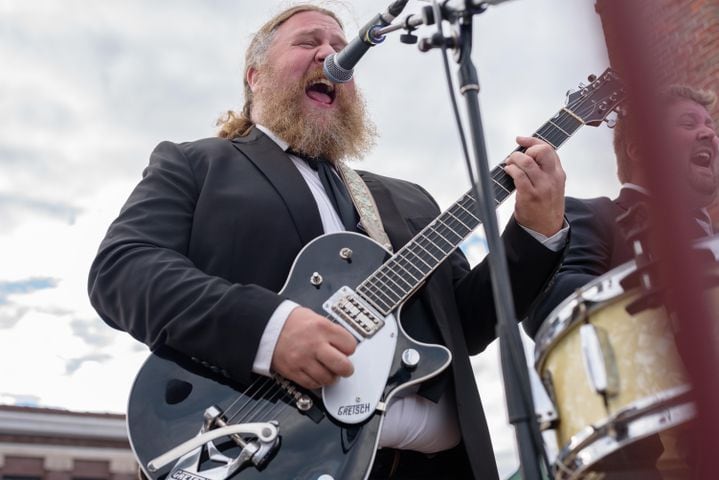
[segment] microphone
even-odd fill
[[[389,25],[382,15],[378,14],[360,30],[357,37],[341,50],[337,53],[333,53],[325,58],[323,66],[323,71],[326,78],[334,83],[346,83],[352,79],[354,68],[362,57],[371,47],[384,41],[385,35],[377,35],[375,32],[380,28]]]
[[[395,0],[387,9],[385,13],[378,14],[359,31],[357,37],[353,40],[338,53],[334,53],[325,58],[323,66],[323,71],[326,78],[334,83],[346,83],[352,79],[354,67],[362,57],[371,47],[384,41],[385,37],[377,31],[382,28],[390,25],[391,21],[399,15],[409,0]]]

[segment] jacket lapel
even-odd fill
[[[249,134],[244,137],[238,137],[232,140],[233,144],[239,152],[249,159],[273,186],[278,194],[283,200],[293,220],[294,225],[299,234],[303,244],[307,244],[311,240],[324,233],[320,215],[314,198],[305,181],[285,152],[274,142],[257,128],[252,128]]]

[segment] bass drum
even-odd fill
[[[695,408],[689,397],[690,387],[675,344],[673,322],[662,307],[653,302],[637,287],[628,289],[622,286],[637,270],[632,260],[598,278],[577,291],[551,313],[536,336],[535,368],[556,409],[554,422],[543,422],[543,429],[555,429],[559,451],[555,464],[555,476],[559,479],[592,478],[639,478],[640,472],[651,472],[653,478],[673,479],[689,477],[685,437],[691,420],[695,415]],[[714,310],[718,312],[717,288],[711,288],[706,295]],[[715,251],[718,242],[716,238],[696,246]]]

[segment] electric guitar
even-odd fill
[[[308,243],[297,256],[281,294],[339,323],[359,342],[352,358],[354,374],[318,391],[308,391],[281,377],[258,377],[251,385],[241,385],[223,376],[217,369],[169,351],[157,351],[148,358],[137,375],[130,396],[127,415],[130,443],[144,474],[154,480],[224,480],[235,475],[239,480],[286,478],[321,480],[365,479],[372,468],[386,405],[398,392],[438,375],[449,366],[452,356],[445,346],[420,343],[407,336],[400,322],[401,306],[480,223],[475,213],[475,199],[470,190],[393,255],[368,237],[348,232],[323,235]],[[590,84],[568,95],[567,105],[533,134],[557,149],[583,124],[598,126],[624,99],[623,86],[610,68],[599,77],[589,76]],[[514,183],[500,165],[491,172],[497,206],[514,191]]]

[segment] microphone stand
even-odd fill
[[[546,457],[534,410],[527,364],[514,306],[505,251],[499,232],[482,123],[478,99],[479,85],[477,71],[471,60],[473,15],[485,12],[487,3],[474,4],[471,0],[466,0],[464,10],[460,12],[451,12],[445,6],[442,16],[447,20],[458,24],[459,34],[456,39],[442,39],[447,43],[452,44],[458,53],[460,92],[465,97],[478,179],[478,184],[473,183],[473,192],[477,201],[478,214],[483,223],[489,250],[488,258],[496,312],[498,320],[497,331],[509,421],[514,427],[518,446],[521,472],[523,480],[538,480],[542,478],[540,464]]]

